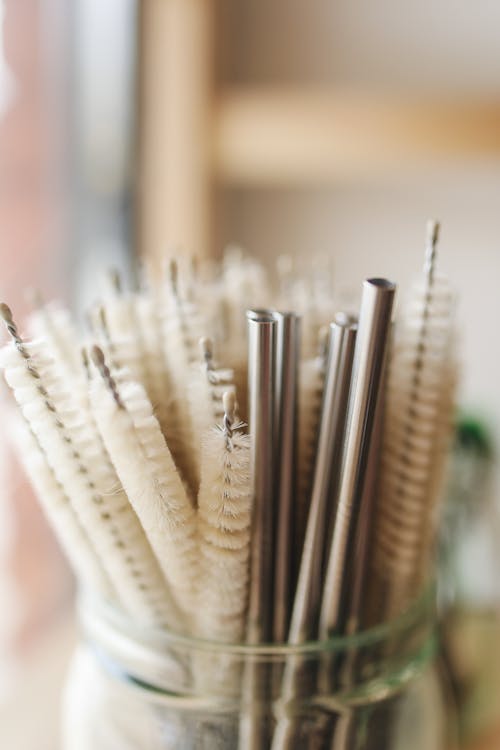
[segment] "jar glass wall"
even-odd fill
[[[299,646],[245,646],[219,644],[141,628],[101,604],[85,600],[79,609],[83,638],[74,655],[68,679],[64,710],[64,750],[243,750],[286,750],[324,748],[330,750],[449,750],[454,747],[453,725],[444,678],[438,663],[434,626],[433,597],[428,593],[397,621],[353,636]]]

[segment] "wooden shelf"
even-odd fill
[[[209,164],[212,103],[212,31],[213,27],[212,4],[207,0],[150,0],[140,4],[141,52],[139,68],[141,117],[139,127],[139,145],[140,161],[138,191],[139,214],[138,221],[138,246],[152,255],[162,255],[171,242],[181,243],[186,252],[196,251],[199,256],[209,251],[211,230],[211,178]]]
[[[138,247],[158,264],[168,244],[182,245],[177,251],[209,256],[213,253],[214,183],[230,187],[314,187],[348,180],[383,179],[438,167],[485,163],[500,166],[500,101],[436,101],[390,96],[383,93],[278,87],[215,89],[214,34],[216,8],[212,0],[151,0],[140,5],[140,50],[139,81],[140,97],[138,207]]]
[[[220,181],[233,185],[279,185],[328,183],[339,179],[394,174],[407,170],[472,159],[500,159],[500,103],[408,101],[382,96],[346,94],[320,90],[239,90],[222,92],[215,109],[213,156],[215,173]]]

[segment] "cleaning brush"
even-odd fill
[[[84,590],[92,591],[107,600],[117,601],[116,593],[102,563],[98,557],[90,538],[75,512],[70,499],[48,462],[47,457],[26,420],[17,420],[11,431],[18,455],[41,504],[48,522],[54,531],[77,580]]]
[[[187,620],[193,614],[198,574],[198,561],[196,551],[196,521],[194,511],[143,387],[139,383],[122,381],[119,386],[111,374],[100,349],[94,345],[91,352],[91,358],[101,377],[92,379],[90,386],[91,404],[98,428],[130,502],[138,516],[172,593],[174,600]]]
[[[30,295],[34,310],[29,317],[27,324],[31,339],[42,339],[47,342],[53,356],[58,362],[70,378],[81,374],[79,352],[77,344],[78,338],[76,329],[67,310],[61,305],[55,302],[45,304],[38,290],[33,290]]]
[[[178,276],[178,270],[176,262],[172,260],[169,265],[169,276],[170,284],[162,314],[163,349],[172,392],[172,397],[176,415],[176,427],[177,439],[171,448],[180,473],[194,495],[196,485],[196,475],[192,450],[192,426],[186,391],[186,374],[197,359],[197,343],[204,334],[199,312],[195,305],[182,296]]]
[[[222,428],[214,427],[205,434],[202,443],[201,483],[198,499],[198,523],[201,575],[199,591],[198,622],[201,635],[226,642],[241,642],[244,634],[244,615],[247,603],[248,565],[251,517],[250,448],[249,437],[242,432],[242,424],[236,421],[236,399],[233,391],[224,392],[222,400],[224,413]]]
[[[121,275],[116,269],[109,269],[104,275],[102,279],[102,285],[104,289],[103,300],[103,304],[106,310],[106,315],[108,327],[113,338],[117,338],[130,335],[132,331],[137,331],[137,322],[135,308],[135,296],[129,293],[124,291]]]
[[[382,278],[365,280],[359,319],[336,315],[339,297],[331,294],[332,275],[324,262],[307,273],[298,271],[287,257],[279,260],[277,296],[262,265],[235,249],[226,253],[220,269],[170,261],[166,278],[150,278],[132,293],[124,290],[118,273],[107,274],[103,297],[91,314],[91,336],[81,340],[67,313],[58,305],[42,303],[39,298],[29,324],[36,340],[23,341],[5,304],[0,309],[12,341],[0,351],[0,366],[24,417],[17,431],[20,456],[83,588],[128,617],[130,627],[153,626],[196,638],[180,665],[195,698],[216,700],[224,715],[224,728],[210,710],[186,738],[184,712],[177,712],[179,743],[255,750],[322,746],[345,750],[359,740],[357,715],[347,702],[337,718],[333,697],[340,688],[349,702],[354,678],[365,668],[354,643],[343,653],[325,651],[319,663],[311,641],[350,635],[362,626],[394,617],[417,596],[428,577],[433,552],[437,511],[450,429],[456,373],[453,333],[453,294],[435,270],[437,224],[430,225],[424,272],[393,332],[391,322],[395,285]],[[312,699],[319,711],[319,723],[300,712]],[[177,646],[166,632],[167,658],[176,656]],[[298,317],[303,318],[303,345],[299,345]]]
[[[142,383],[146,389],[149,381],[145,360],[145,351],[135,318],[127,314],[124,320],[119,321],[120,325],[116,325],[117,314],[115,310],[115,325],[112,329],[109,322],[109,314],[113,307],[110,303],[98,305],[93,311],[91,328],[94,337],[99,343],[110,363],[115,370],[123,370],[126,376]]]
[[[2,304],[1,312],[13,342],[2,350],[2,366],[7,381],[58,483],[69,498],[80,523],[91,540],[97,555],[105,569],[124,609],[142,621],[157,624],[168,624],[172,622],[164,585],[154,566],[149,566],[141,548],[143,534],[135,515],[127,515],[128,499],[113,483],[115,475],[107,470],[105,454],[100,449],[90,424],[75,407],[55,364],[44,352],[43,345],[22,342],[8,307]]]
[[[121,366],[130,370],[136,380],[143,384],[156,411],[165,396],[162,390],[163,383],[157,374],[161,360],[158,354],[159,327],[155,318],[156,309],[154,296],[149,296],[139,293],[131,293],[124,290],[120,275],[115,269],[105,274],[108,281],[107,288],[101,308],[101,326],[107,342],[113,352],[113,359],[119,362]],[[154,342],[154,357],[151,351],[151,337]],[[150,304],[146,307],[142,304],[146,299]]]
[[[440,493],[440,482],[444,469],[447,443],[450,436],[456,368],[452,350],[453,338],[453,296],[447,281],[435,275],[435,262],[439,224],[431,222],[428,227],[426,258],[423,279],[413,288],[407,308],[398,321],[393,349],[389,364],[385,419],[382,442],[381,467],[376,516],[373,565],[380,579],[383,595],[377,594],[378,606],[383,599],[383,619],[396,616],[417,594],[426,576],[437,505]]]
[[[223,394],[228,391],[234,392],[233,373],[231,369],[222,369],[215,366],[213,354],[213,344],[211,339],[202,336],[199,343],[203,362],[191,365],[188,375],[187,392],[193,439],[192,447],[194,468],[198,487],[200,474],[201,448],[201,438],[205,435],[206,431],[219,423],[224,416],[223,401]]]
[[[136,314],[141,334],[147,379],[144,384],[164,436],[169,445],[175,441],[176,420],[171,416],[175,411],[172,396],[172,389],[165,359],[161,352],[162,341],[161,318],[160,320],[159,303],[154,289],[149,292],[136,295]]]

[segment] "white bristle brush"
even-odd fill
[[[79,407],[88,414],[87,382],[84,369],[82,369],[82,353],[78,346],[78,333],[68,310],[55,303],[44,304],[39,293],[32,292],[32,301],[38,306],[28,318],[27,325],[30,340],[42,340],[54,361],[61,378],[67,383],[71,383],[72,395]]]
[[[215,367],[213,355],[213,345],[212,340],[204,337],[199,342],[202,358],[201,363],[192,364],[188,374],[187,393],[193,436],[193,443],[192,447],[194,468],[198,487],[200,476],[201,452],[201,439],[209,429],[220,423],[224,415],[222,395],[227,391],[234,391],[233,376],[232,370]]]
[[[405,460],[404,472],[409,481],[403,494],[401,476],[395,470],[384,472],[385,482],[396,498],[389,508],[383,503],[386,532],[395,531],[402,525],[408,541],[412,532],[416,540],[422,539],[421,528],[427,517],[423,510],[423,501],[428,500],[432,511],[436,491],[432,492],[432,477],[441,472],[443,465],[443,453],[446,442],[443,432],[449,437],[454,387],[454,363],[449,343],[442,335],[442,323],[446,322],[451,333],[451,305],[444,322],[429,300],[426,326],[420,341],[416,339],[413,330],[408,330],[406,315],[401,318],[400,342],[396,342],[389,382],[390,401],[387,407],[387,428],[384,440],[385,453],[400,461]],[[410,565],[421,555],[415,541],[401,552],[401,562],[406,558]],[[422,498],[421,483],[426,483],[426,497]],[[414,320],[414,311],[409,311],[410,321]],[[440,295],[434,283],[432,293]],[[400,516],[403,512],[406,521],[402,524]],[[418,288],[412,294],[420,295]],[[382,462],[390,460],[383,457]]]
[[[242,360],[242,355],[246,355],[246,318],[245,311],[249,308],[266,308],[271,306],[272,296],[267,275],[262,265],[252,258],[245,257],[239,247],[231,246],[225,250],[221,278],[223,309],[225,313],[226,329],[226,335],[224,341],[219,342],[220,356],[227,365],[236,370],[234,360]]]
[[[198,499],[198,529],[199,533],[200,575],[198,619],[199,635],[227,642],[240,642],[244,634],[245,622],[244,618],[247,602],[248,570],[251,518],[250,445],[249,437],[241,431],[242,424],[235,421],[236,401],[234,391],[225,392],[222,400],[224,412],[222,428],[213,428],[205,433],[202,443],[201,481]]]
[[[31,339],[42,339],[47,342],[53,356],[59,362],[61,367],[67,372],[68,376],[80,375],[80,363],[79,350],[77,345],[78,335],[68,310],[57,303],[53,302],[45,304],[41,297],[39,292],[33,290],[30,296],[35,309],[28,318],[27,326]]]
[[[247,416],[247,357],[245,309],[241,303],[237,310],[236,305],[231,303],[224,295],[225,291],[221,283],[214,284],[209,298],[216,297],[216,308],[212,300],[207,312],[206,306],[201,309],[208,322],[207,329],[212,332],[219,360],[223,362],[225,366],[233,371],[233,379],[238,395],[238,416],[246,422]]]
[[[162,356],[162,336],[160,316],[158,304],[154,290],[136,296],[136,313],[142,333],[142,339],[144,347],[144,354],[148,376],[148,381],[145,385],[156,416],[166,440],[169,445],[176,440],[176,420],[172,416],[172,388],[164,356]]]
[[[187,259],[187,267],[185,275],[185,293],[186,299],[190,301],[197,300],[201,301],[203,296],[202,291],[202,284],[200,284],[199,271],[199,259],[194,255],[190,255]]]
[[[108,321],[108,312],[106,306],[100,305],[94,311],[92,326],[94,337],[98,342],[113,369],[122,373],[124,378],[132,379],[145,385],[147,378],[144,365],[144,353],[133,331],[121,332],[115,335],[111,332]]]
[[[139,315],[139,302],[145,296],[140,293],[131,293],[124,290],[120,274],[114,270],[108,273],[109,285],[103,301],[108,339],[114,345],[116,361],[121,361],[121,366],[130,369],[136,379],[143,384],[155,408],[163,396],[157,389],[157,368],[152,360],[146,343],[147,329],[143,323],[150,325],[152,319],[145,319]],[[158,353],[158,339],[156,345],[156,360],[160,360]]]
[[[168,363],[170,357],[175,355],[171,340],[164,339],[166,310],[177,304],[172,298],[172,288],[167,295],[168,301],[164,300],[164,285],[158,286],[154,278],[149,278],[149,292],[139,295],[137,301],[137,316],[141,323],[151,381],[148,393],[163,434],[176,464],[184,480],[189,473],[189,467],[186,462],[185,453],[190,440],[189,425],[182,418],[182,409],[177,401],[178,391],[174,386],[170,367]],[[177,280],[177,268],[175,264],[169,271],[175,280],[171,285],[176,286]],[[194,505],[194,487],[189,490]]]
[[[135,300],[137,317],[137,326],[141,328],[140,342],[135,329],[126,334],[126,328],[122,327],[121,332],[114,337],[109,328],[107,308],[101,305],[94,311],[93,330],[117,381],[134,381],[140,383],[145,389],[163,433],[173,453],[177,458],[179,423],[176,405],[169,376],[161,350],[162,337],[155,302],[151,299],[137,295]]]
[[[374,542],[374,568],[381,581],[384,619],[397,615],[414,597],[425,580],[427,565],[433,546],[432,532],[440,490],[440,478],[444,470],[447,443],[451,435],[451,420],[453,412],[453,396],[456,379],[456,365],[452,354],[454,301],[447,281],[436,277],[434,268],[438,226],[430,224],[423,282],[413,288],[408,307],[398,322],[388,373],[385,421],[383,435]]]
[[[198,343],[203,334],[203,326],[199,310],[193,303],[182,295],[179,283],[177,263],[172,260],[169,264],[169,284],[165,298],[165,306],[163,310],[163,331],[165,339],[165,352],[167,360],[167,366],[171,369],[175,386],[182,392],[184,391],[184,382],[183,377],[186,368],[197,359]]]
[[[114,337],[128,336],[134,329],[136,325],[134,306],[134,296],[124,291],[121,275],[118,270],[113,268],[104,273],[101,282],[103,289],[103,305],[106,310],[106,315],[107,323],[110,333]]]
[[[293,309],[290,307],[293,284],[296,277],[296,272],[294,258],[287,254],[282,254],[277,257],[275,264],[278,290],[278,304],[275,306],[279,309]]]
[[[286,302],[287,308],[295,310],[304,319],[303,331],[301,337],[301,355],[303,359],[311,359],[316,355],[321,328],[329,325],[338,309],[331,291],[327,295],[322,287],[317,289],[311,278],[297,278],[290,286],[288,294],[289,298]]]
[[[32,486],[36,493],[48,521],[54,532],[75,575],[83,589],[95,592],[106,600],[117,601],[117,596],[103,565],[98,557],[88,534],[81,524],[69,498],[48,462],[47,457],[27,422],[22,418],[16,420],[9,432],[14,442],[19,457]]]
[[[305,278],[297,278],[291,289],[292,307],[301,315],[304,322],[301,331],[301,355],[304,360],[313,359],[317,353],[318,341],[318,329],[315,318],[315,302],[311,279]]]
[[[159,625],[173,623],[171,611],[165,603],[166,586],[160,576],[142,554],[142,531],[134,515],[128,513],[128,500],[118,485],[112,484],[114,475],[107,470],[106,459],[85,416],[74,406],[72,396],[65,390],[67,383],[57,374],[57,365],[46,355],[43,345],[26,343],[21,340],[9,309],[2,305],[1,312],[13,341],[2,350],[2,365],[6,379],[55,477],[69,499],[80,524],[84,529],[109,577],[122,606],[141,621]]]
[[[183,614],[192,616],[199,570],[196,543],[196,520],[193,508],[153,412],[152,407],[142,386],[133,382],[122,382],[118,387],[107,366],[102,351],[94,346],[90,355],[101,377],[92,378],[90,389],[92,408],[101,435],[127,495],[138,516],[172,593]]]
[[[96,423],[89,398],[90,382],[93,372],[86,350],[82,350],[84,368],[87,375],[87,387],[85,405],[85,424],[81,424],[81,431],[88,430],[90,447],[90,456],[87,450],[86,459],[100,467],[99,477],[108,505],[112,502],[116,514],[116,521],[121,537],[127,548],[134,550],[135,556],[135,575],[138,580],[148,582],[147,590],[142,588],[144,597],[155,606],[161,615],[163,621],[178,629],[183,626],[183,618],[174,601],[163,574],[135,511],[130,503],[110,458]]]
[[[248,422],[248,359],[246,325],[246,310],[241,303],[238,309],[235,301],[232,303],[223,296],[223,289],[218,312],[223,315],[224,320],[217,327],[225,331],[224,336],[215,339],[218,356],[225,366],[233,371],[233,380],[237,394],[237,405],[238,417],[243,421]]]
[[[448,334],[441,344],[442,348],[441,356],[445,362],[440,375],[440,383],[435,386],[438,397],[439,410],[435,423],[433,462],[428,480],[430,498],[443,498],[450,448],[454,426],[456,393],[458,381],[458,366],[452,316],[454,305],[454,299],[447,281],[439,277],[434,279],[434,290],[439,289],[449,296],[448,321]],[[435,544],[441,509],[439,502],[435,502],[426,514],[421,531],[420,548],[417,567],[413,573],[412,590],[419,591],[428,579],[429,571],[434,560]],[[448,316],[442,309],[442,320],[445,327]],[[443,301],[444,294],[434,293]]]
[[[184,479],[194,493],[196,486],[196,478],[191,447],[193,440],[193,433],[187,397],[186,375],[192,364],[196,362],[198,342],[204,333],[199,312],[194,304],[182,297],[179,285],[177,264],[172,260],[169,265],[169,273],[170,287],[167,293],[162,318],[163,350],[172,390],[172,395],[176,413],[176,427],[177,439],[175,445],[171,445],[175,460]]]
[[[259,308],[268,308],[272,295],[266,270],[254,257],[244,256],[240,248],[233,246],[225,250],[222,272],[222,280],[225,291],[225,297],[232,309],[240,314],[246,309],[253,305]],[[245,331],[244,324],[237,318],[233,318],[234,327],[234,338],[238,337]]]

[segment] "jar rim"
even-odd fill
[[[310,655],[320,653],[339,653],[352,649],[359,649],[372,646],[403,634],[416,625],[426,623],[433,624],[435,612],[435,584],[426,587],[404,612],[389,621],[346,635],[334,635],[324,640],[309,640],[299,644],[279,643],[265,643],[261,644],[245,643],[228,643],[180,633],[166,629],[137,623],[107,602],[82,594],[78,598],[78,612],[80,622],[85,632],[91,635],[103,631],[98,623],[104,623],[120,633],[137,642],[153,646],[160,652],[175,647],[203,652],[218,653],[241,658],[251,657],[280,658],[297,655]]]

